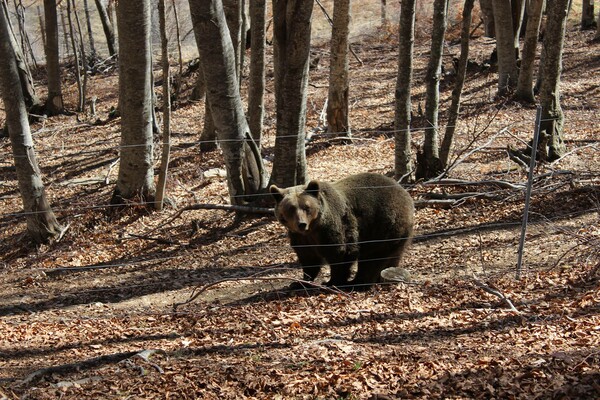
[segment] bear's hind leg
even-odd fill
[[[351,282],[354,290],[359,291],[367,290],[374,284],[380,283],[382,280],[380,272],[388,266],[389,261],[385,259],[375,258],[373,259],[359,260],[356,276]]]

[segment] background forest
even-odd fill
[[[0,399],[101,398],[369,398],[600,398],[600,159],[598,152],[600,93],[600,45],[593,1],[525,1],[477,1],[281,0],[252,2],[244,14],[239,1],[205,1],[1,0],[0,39],[0,210]],[[360,171],[397,177],[417,205],[414,241],[388,282],[360,293],[317,287],[291,291],[288,284],[301,276],[284,228],[275,220],[267,184],[294,185],[312,178],[330,182]],[[250,24],[264,14],[264,39]],[[515,30],[523,21],[520,37],[500,21],[510,21]],[[535,166],[531,169],[532,146],[538,151]],[[264,51],[264,72],[256,68]],[[539,145],[532,145],[535,131],[540,133]]]

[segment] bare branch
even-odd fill
[[[272,272],[287,271],[292,270],[289,268],[277,268],[273,269],[270,269],[263,271],[244,277],[224,278],[199,287],[196,287],[188,300],[178,303],[174,303],[173,308],[175,310],[180,306],[190,303],[197,299],[204,292],[211,288],[226,282],[238,282],[251,280],[254,281],[265,281],[269,282],[276,281],[289,281],[300,284],[305,287],[316,289],[322,289],[337,294],[341,294],[347,297],[351,297],[348,294],[333,286],[326,286],[313,282],[291,277],[275,276],[260,276],[267,272],[272,273]]]
[[[515,308],[513,304],[499,289],[491,287],[485,284],[480,280],[473,274],[473,281],[475,285],[483,290],[488,293],[498,297],[507,305],[510,310],[518,314],[521,312]]]

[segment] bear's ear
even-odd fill
[[[279,188],[275,185],[271,185],[269,189],[270,193],[277,203],[279,203],[283,198],[284,197],[283,190]]]
[[[319,182],[315,180],[311,180],[308,184],[305,191],[309,194],[315,197],[318,197],[319,195],[320,190],[320,186]]]

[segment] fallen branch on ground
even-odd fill
[[[278,272],[292,270],[289,268],[278,268],[262,271],[246,277],[224,278],[210,283],[194,289],[188,300],[178,303],[174,303],[173,308],[175,312],[179,306],[191,303],[199,297],[204,292],[211,288],[226,282],[238,282],[251,280],[254,281],[290,281],[301,285],[305,287],[316,289],[322,289],[337,294],[341,294],[347,297],[351,297],[347,294],[334,286],[326,286],[309,281],[304,280],[291,277],[259,276],[267,272]]]
[[[480,288],[486,292],[496,296],[500,298],[508,307],[512,311],[520,314],[520,311],[515,308],[513,304],[501,291],[496,288],[491,287],[485,284],[474,275],[473,276],[473,281],[476,286]]]
[[[162,238],[154,237],[129,233],[127,235],[133,238],[142,239],[151,241],[155,241],[162,244],[173,245],[177,245],[181,244],[177,241],[174,241]]]
[[[223,204],[194,204],[185,207],[177,211],[174,215],[170,217],[164,222],[162,222],[145,234],[149,234],[155,231],[159,228],[171,223],[182,215],[186,211],[211,209],[229,211],[233,211],[258,214],[269,214],[274,215],[274,209],[272,208],[248,206]]]
[[[61,375],[95,367],[105,364],[116,363],[134,356],[140,353],[139,351],[130,351],[105,355],[104,355],[79,362],[61,365],[40,369],[33,372],[26,376],[23,380],[18,383],[18,386],[26,385],[38,380],[44,376],[58,374],[56,375]]]

